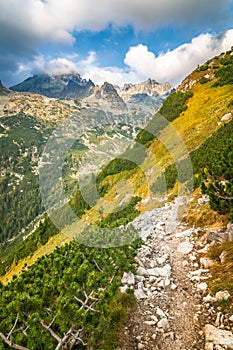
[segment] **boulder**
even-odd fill
[[[189,242],[184,242],[180,243],[177,249],[180,253],[185,255],[191,253],[191,252],[193,249],[193,245]]]
[[[214,262],[213,260],[206,258],[202,257],[201,256],[200,261],[201,266],[202,266],[206,269],[207,269],[213,266]]]
[[[124,286],[119,288],[121,293],[126,293],[127,289],[128,291],[128,286],[126,285]]]
[[[227,252],[225,251],[223,251],[219,257],[221,263],[224,264],[226,262]]]
[[[216,297],[217,301],[226,300],[228,300],[231,296],[228,291],[220,291],[215,294],[215,299]]]
[[[149,275],[149,276],[154,277],[158,277],[159,276],[158,269],[159,268],[151,268],[153,269],[148,269],[147,271]]]
[[[194,233],[194,229],[190,228],[192,229],[188,229],[184,231],[176,233],[175,237],[177,238],[181,238],[190,236]]]
[[[197,289],[200,291],[206,291],[208,287],[207,283],[203,282],[204,283],[200,283],[197,285]]]
[[[233,349],[233,336],[232,332],[224,330],[219,329],[213,326],[213,325],[208,324],[204,326],[204,331],[206,342],[207,343],[211,343],[214,345],[222,346],[228,349]]]
[[[157,327],[160,328],[161,328],[165,331],[167,331],[169,328],[169,323],[167,319],[168,318],[163,318],[157,323]]]
[[[165,265],[165,266],[161,268],[157,268],[157,273],[158,271],[159,276],[168,278],[171,274],[171,266],[168,264]]]
[[[164,312],[163,313],[163,309],[162,311],[158,306],[156,312],[156,313],[159,317],[166,318],[166,316]]]
[[[221,121],[229,121],[232,117],[232,113],[231,112],[226,114],[221,118]]]
[[[134,292],[134,294],[136,298],[136,299],[140,300],[141,299],[146,299],[147,297],[147,296],[142,289],[136,289]]]
[[[124,272],[121,282],[123,283],[121,284],[128,285],[130,286],[135,284],[135,277],[133,273],[131,272],[128,273]]]
[[[211,296],[212,295],[207,295],[207,296],[203,298],[203,302],[206,303],[214,303],[218,300],[216,298]]]
[[[137,275],[142,276],[148,277],[148,271],[144,268],[140,266],[141,267],[138,267],[137,271]]]

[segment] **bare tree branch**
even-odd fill
[[[93,302],[91,306],[90,306],[85,303],[89,300],[85,300],[85,302],[84,302],[80,299],[74,295],[73,297],[74,297],[76,301],[78,301],[82,305],[80,309],[84,309],[83,308],[91,311],[99,313],[101,311],[97,310],[96,310],[93,308],[92,307],[94,303]]]
[[[0,331],[0,337],[7,345],[13,349],[20,350],[29,350],[29,349],[24,347],[17,344],[15,344],[10,340],[2,333]]]
[[[18,320],[18,314],[15,321],[15,322],[8,335],[7,334],[7,339],[9,339],[13,332],[17,324]]]
[[[109,283],[110,281],[110,285],[111,284],[115,276],[116,275],[113,275],[110,280]]]
[[[41,325],[50,333],[53,338],[57,340],[58,343],[60,343],[62,339],[49,327],[51,326],[47,326],[43,320],[40,320]]]
[[[93,259],[94,262],[98,270],[102,273],[103,271],[99,266],[95,259]]]
[[[70,343],[70,349],[72,350],[72,349],[77,343],[77,341],[81,342],[83,346],[85,346],[88,344],[84,343],[84,341],[80,338],[80,334],[83,330],[83,328],[79,329],[77,332],[76,330],[76,334],[74,334],[72,339]]]
[[[55,349],[56,350],[60,350],[70,337],[71,337],[74,330],[74,329],[73,325],[70,329],[64,336],[60,341]]]
[[[215,193],[216,197],[221,199],[228,200],[233,200],[233,197],[228,197],[226,194],[226,196],[218,194],[219,193]]]

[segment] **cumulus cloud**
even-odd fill
[[[26,64],[20,64],[17,72],[17,76],[26,75],[30,75],[34,73],[46,73],[51,75],[72,73],[79,72],[83,78],[90,79],[96,84],[101,85],[106,81],[121,86],[125,83],[135,83],[146,80],[149,78],[155,79],[159,82],[170,82],[175,86],[179,84],[185,76],[194,70],[198,65],[202,64],[207,60],[229,49],[233,46],[233,28],[220,36],[215,36],[211,34],[203,34],[195,38],[189,43],[184,44],[172,50],[160,53],[157,57],[147,46],[140,44],[130,48],[126,54],[124,60],[125,66],[122,68],[111,66],[105,67],[101,67],[98,62],[98,58],[95,52],[91,51],[85,59],[79,60],[76,54],[65,57],[59,57],[55,59],[47,59],[42,56],[37,56],[34,61]]]
[[[20,82],[20,77],[23,76],[23,77],[32,75],[36,73],[38,74],[42,74],[57,75],[73,73],[78,73],[77,65],[76,64],[72,59],[76,58],[76,55],[70,55],[70,57],[64,58],[65,57],[60,57],[53,59],[47,59],[43,56],[36,56],[34,60],[30,62],[22,63],[19,64],[17,69],[16,76]]]
[[[168,81],[176,85],[199,64],[203,63],[210,58],[221,53],[222,52],[228,50],[233,44],[233,30],[229,30],[223,35],[219,37],[209,34],[203,34],[195,38],[189,43],[184,44],[173,50],[161,53],[156,57],[154,53],[150,52],[147,46],[141,44],[130,48],[126,55],[124,63],[134,72],[137,73],[138,77],[149,78],[153,78],[161,82]]]
[[[95,52],[90,52],[87,58],[78,62],[77,63],[78,70],[82,76],[86,79],[91,79],[95,84],[102,85],[106,81],[107,81],[115,85],[123,85],[125,81],[137,83],[139,79],[137,72],[135,72],[126,68],[120,68],[112,66],[106,67],[102,67],[98,65],[98,58]]]
[[[233,30],[228,30],[226,33],[218,37],[211,34],[203,34],[195,38],[189,43],[184,44],[173,50],[161,53],[157,56],[146,46],[141,44],[130,48],[125,57],[125,67],[120,69],[116,67],[102,67],[98,66],[97,58],[94,52],[90,53],[87,59],[78,63],[78,69],[85,78],[91,78],[96,84],[102,84],[105,80],[117,85],[122,85],[126,82],[136,83],[151,78],[161,82],[169,82],[176,86],[180,83],[182,79],[196,68],[198,64],[202,64],[207,60],[229,49],[233,44]]]
[[[7,76],[6,71],[15,73],[16,62],[21,62],[25,65],[31,61],[35,60],[38,55],[39,48],[45,44],[63,44],[72,46],[76,40],[78,31],[87,30],[98,31],[106,28],[110,23],[114,26],[123,26],[131,25],[137,30],[143,30],[147,29],[154,30],[159,27],[171,25],[180,26],[183,24],[198,25],[201,29],[205,30],[210,27],[220,24],[224,27],[230,16],[229,6],[232,4],[232,0],[153,0],[99,0],[95,2],[91,0],[0,0],[0,55],[6,57],[11,57],[7,60],[2,59],[3,64],[0,68],[0,75],[2,79]],[[105,71],[109,72],[117,78],[121,72],[111,67]],[[96,79],[100,72],[95,72]],[[135,75],[130,71],[132,77]]]

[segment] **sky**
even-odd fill
[[[83,78],[90,79],[96,84],[102,84],[106,81],[118,85],[141,82],[150,78],[162,83],[167,81],[176,86],[193,70],[210,58],[230,49],[233,44],[233,0],[56,0],[0,0],[0,78],[7,87],[14,85],[35,74],[47,73],[51,75],[71,73],[79,73]]]

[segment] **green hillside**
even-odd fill
[[[119,230],[141,213],[163,204],[166,200],[195,191],[202,191],[210,196],[210,206],[207,211],[212,209],[229,222],[233,220],[233,177],[232,173],[233,163],[233,102],[232,98],[233,92],[232,72],[233,68],[233,52],[229,51],[199,67],[181,83],[177,91],[170,95],[161,108],[144,130],[139,131],[133,146],[126,149],[122,155],[107,163],[96,177],[96,187],[99,191],[100,198],[95,198],[93,208],[83,200],[81,189],[75,184],[75,192],[70,192],[70,206],[81,219],[60,233],[47,216],[25,241],[2,248],[1,281],[1,309],[0,324],[3,334],[9,334],[12,342],[31,349],[53,349],[66,336],[64,344],[73,344],[78,349],[88,348],[114,350],[120,324],[124,321],[128,308],[134,306],[134,298],[131,293],[119,294],[119,288],[123,271],[134,271],[133,263],[136,250],[141,244],[141,240],[135,240],[131,245],[118,248],[88,248],[71,238],[80,235],[101,243],[105,238],[101,236],[103,228],[113,228]],[[69,166],[64,172],[69,192]],[[2,337],[0,349],[8,349],[6,342]],[[114,243],[118,236],[113,235],[108,241]],[[59,213],[66,216],[65,205]],[[87,231],[91,224],[95,224],[93,230]],[[229,259],[232,267],[232,257],[229,252]],[[232,247],[227,246],[227,251],[232,252]],[[67,159],[72,159],[72,150]],[[20,331],[11,332],[12,327]],[[194,213],[192,224],[196,222]],[[88,188],[88,193],[95,190]],[[27,335],[22,331],[26,329]]]

